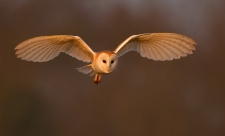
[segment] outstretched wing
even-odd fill
[[[93,52],[91,48],[79,37],[78,36],[62,35],[57,35],[53,36],[45,36],[37,37],[30,39],[27,40],[21,43],[15,48],[17,57],[22,59],[24,60],[36,62],[43,62],[48,61],[54,58],[59,55],[60,52],[64,52],[70,55],[71,56],[76,58],[85,62],[89,62],[93,61],[94,56],[95,52]]]
[[[146,33],[148,34],[143,34],[135,35],[131,36],[121,43],[114,51],[118,56],[119,57],[130,51],[137,51],[142,57],[146,57],[150,59],[163,61],[166,60],[178,59],[181,57],[187,56],[187,54],[192,54],[192,50],[196,50],[195,49],[194,45],[196,45],[196,42],[192,39],[186,36],[178,34],[172,33]]]

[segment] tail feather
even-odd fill
[[[94,76],[95,74],[96,73],[92,70],[90,73],[90,76]]]
[[[90,74],[90,76],[93,76],[95,73],[92,68],[91,64],[85,66],[78,68],[77,68],[79,72],[83,73],[84,74]]]

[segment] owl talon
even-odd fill
[[[97,74],[96,74],[94,79],[94,83],[98,84],[99,83],[101,82],[101,75]]]

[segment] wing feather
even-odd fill
[[[175,50],[177,49],[172,46],[168,46],[168,44],[163,44],[165,43],[158,42],[159,46],[161,45],[162,46],[167,49],[168,54],[169,52],[170,58],[175,59],[179,59],[181,54],[180,53],[180,56],[178,52],[180,51]]]
[[[169,48],[167,48],[169,52],[170,50],[177,55],[182,57],[186,56],[186,53],[188,52],[185,52],[181,49],[183,48],[179,48],[182,46],[179,46],[176,44],[171,43],[173,44],[169,43],[168,43],[161,41],[158,42],[158,43],[163,46],[166,47],[168,46],[166,45],[171,45],[167,47]]]
[[[176,56],[175,59],[181,58],[179,57],[181,56],[185,56],[183,55],[187,53],[185,53],[180,50],[175,46],[176,47],[172,46],[170,44],[166,44],[162,42],[159,42],[159,44],[167,48],[169,52],[171,52]],[[169,45],[170,45],[171,46],[167,46]]]
[[[46,49],[46,53],[45,51],[43,58],[43,61],[48,61],[49,59],[48,58],[54,48],[54,46],[53,45],[49,45],[48,49]]]
[[[148,47],[152,53],[152,58],[153,60],[157,60],[157,57],[155,49],[154,50],[153,46],[148,46]]]
[[[142,57],[146,57],[147,56],[146,53],[146,48],[145,47],[147,46],[144,45],[140,47],[140,53]]]
[[[180,34],[170,33],[154,33],[158,36],[156,37],[160,37],[158,38],[162,37],[174,39],[181,40],[191,44],[191,45],[196,45],[197,43],[192,39],[186,36]],[[192,47],[196,48],[194,46]]]
[[[152,60],[158,60],[158,54],[154,47],[152,46],[150,46],[152,49],[154,55],[154,59]]]
[[[186,56],[186,53],[189,54],[192,52],[191,50],[186,48],[182,46],[180,46],[177,44],[169,41],[163,40],[159,41],[159,43],[161,43],[166,46],[167,45],[169,45],[175,48],[181,52],[184,53],[182,54]]]
[[[52,46],[50,45],[46,46],[43,50],[44,51],[40,51],[40,54],[38,58],[39,58],[38,61],[42,62],[46,60],[45,57],[48,53]]]
[[[150,59],[163,61],[166,60],[179,59],[180,57],[184,57],[188,54],[192,54],[192,50],[196,50],[195,49],[196,42],[192,39],[186,36],[180,34],[170,33],[148,33],[144,34],[134,35],[129,37],[118,46],[114,51],[117,55],[119,57],[130,51],[135,51],[139,53],[142,57],[146,57]]]
[[[147,57],[148,59],[152,59],[152,49],[151,51],[150,47],[146,46],[147,52]]]
[[[29,39],[21,43],[15,48],[17,57],[27,61],[40,62],[48,61],[54,58],[59,55],[60,52],[64,52],[70,55],[71,56],[76,58],[85,62],[89,62],[93,61],[95,53],[92,50],[81,38],[77,36],[65,35],[57,35],[53,36],[42,36]]]
[[[154,44],[152,44],[152,46],[155,50],[156,51],[158,56],[158,60],[165,60],[164,57],[162,49],[161,51],[160,48],[157,48],[159,47]]]
[[[162,52],[163,52],[167,55],[166,56],[165,60],[173,60],[173,56],[174,56],[173,52],[170,51],[167,46],[162,45],[164,44],[155,43],[154,44],[160,48]],[[175,57],[176,57],[176,56],[175,55]]]
[[[195,47],[191,45],[193,44],[189,43],[176,39],[165,38],[161,38],[167,41],[169,41],[173,43],[175,43],[181,46],[190,50],[195,50]]]
[[[33,49],[28,52],[25,52],[23,56],[25,59],[28,59],[32,57],[33,56],[34,56],[38,57],[41,53],[45,52],[46,48],[50,46],[49,45],[47,42],[46,44],[42,44],[42,46],[40,46],[37,48],[31,48]]]
[[[157,50],[157,47],[152,46],[153,50],[154,49],[156,57],[156,60],[162,60],[160,52]]]

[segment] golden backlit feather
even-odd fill
[[[187,55],[188,54],[192,54],[192,50],[196,50],[194,46],[196,43],[194,40],[186,36],[178,34],[170,33],[146,33],[148,34],[143,34],[135,35],[131,36],[128,38],[117,47],[114,51],[119,57],[123,55],[129,51],[137,51],[142,57],[146,57],[150,59],[163,61],[166,60],[178,59]]]
[[[94,55],[95,54],[92,50],[82,39],[77,36],[61,35],[58,35],[54,36],[44,36],[32,38],[25,41],[20,44],[15,48],[17,57],[27,61],[40,62],[48,61],[54,58],[59,55],[60,52],[64,52],[70,55],[71,56],[83,61],[88,62],[89,62],[93,61]]]

